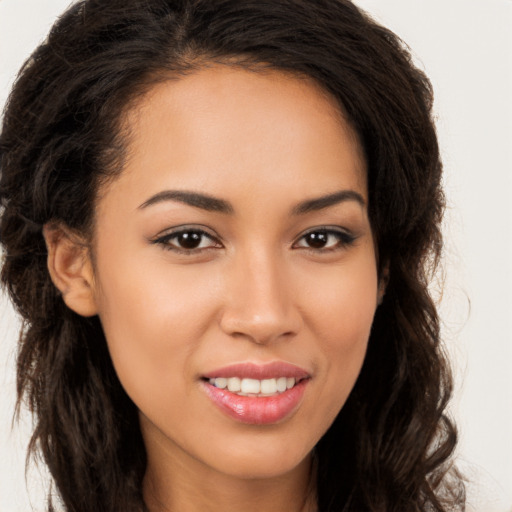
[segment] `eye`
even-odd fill
[[[329,251],[343,248],[351,245],[355,241],[356,237],[339,229],[327,228],[319,228],[312,230],[301,236],[294,246],[296,248],[304,248],[317,251]]]
[[[166,249],[184,253],[198,252],[204,250],[212,248],[218,248],[223,247],[221,243],[211,235],[201,229],[183,228],[166,234],[155,239],[152,243],[163,245]]]

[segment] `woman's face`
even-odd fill
[[[140,412],[141,427],[151,466],[163,459],[243,478],[273,477],[291,471],[303,462],[342,408],[356,380],[364,358],[378,296],[375,248],[367,213],[367,191],[364,160],[356,135],[343,119],[334,101],[313,83],[274,71],[262,73],[215,65],[181,79],[156,85],[127,115],[131,134],[128,158],[123,174],[101,192],[96,214],[94,298],[118,377]]]

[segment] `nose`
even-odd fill
[[[259,254],[253,253],[247,257],[240,257],[231,267],[229,274],[225,301],[220,321],[221,329],[230,336],[244,338],[258,344],[268,344],[280,339],[292,337],[298,333],[302,325],[302,318],[296,303],[297,298],[290,273],[285,264],[276,257],[269,254]]]

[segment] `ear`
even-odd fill
[[[379,278],[377,297],[377,301],[378,305],[381,305],[383,301],[386,290],[389,280],[389,262],[386,262],[383,266]]]
[[[47,247],[48,255],[47,263],[50,276],[53,282],[62,294],[63,300],[67,306],[81,316],[92,316],[97,314],[97,309],[94,291],[94,274],[88,247],[80,237],[64,226],[53,224],[46,224],[43,228],[43,233]]]

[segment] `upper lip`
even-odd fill
[[[203,378],[207,379],[219,377],[230,378],[230,377],[249,378],[260,380],[266,379],[283,377],[299,379],[309,378],[310,374],[305,370],[295,365],[281,361],[275,361],[268,363],[260,363],[248,362],[238,363],[219,368],[204,374]]]

